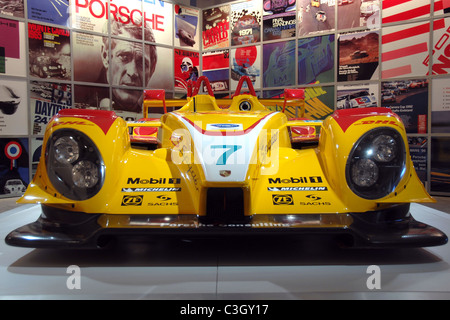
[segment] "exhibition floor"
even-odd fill
[[[261,240],[242,238],[230,241],[212,240],[165,240],[150,242],[126,241],[113,250],[57,250],[20,248],[7,246],[3,240],[9,231],[35,220],[40,215],[40,207],[36,205],[10,205],[0,216],[0,299],[224,299],[450,299],[450,243],[439,247],[404,249],[339,249],[323,238],[307,238],[295,239],[288,242],[283,239]],[[450,236],[450,214],[423,205],[413,204],[410,210],[416,219],[436,227]],[[380,289],[369,289],[367,283],[372,274],[370,270],[371,264],[380,267]],[[72,274],[68,266],[79,267],[79,289],[69,289]]]

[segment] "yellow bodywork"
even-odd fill
[[[104,227],[114,227],[129,226],[129,216],[134,215],[167,215],[190,214],[205,216],[208,188],[242,187],[244,196],[244,214],[265,221],[267,215],[288,214],[328,214],[328,221],[322,221],[322,225],[340,226],[350,224],[352,219],[346,214],[378,210],[400,203],[434,201],[427,193],[417,176],[410,158],[405,129],[398,117],[378,113],[366,114],[357,119],[350,118],[344,123],[334,115],[321,122],[304,119],[290,121],[282,112],[270,111],[266,106],[275,104],[282,105],[282,100],[259,100],[253,95],[241,94],[229,99],[216,99],[209,95],[197,95],[184,100],[166,100],[167,107],[182,106],[178,110],[164,114],[159,121],[139,121],[126,123],[121,117],[111,118],[109,126],[99,125],[97,120],[88,116],[79,117],[75,114],[58,116],[51,121],[46,129],[41,160],[36,173],[20,203],[41,203],[69,211],[102,214],[98,224]],[[393,128],[401,135],[405,144],[407,159],[402,177],[396,188],[384,198],[373,200],[364,199],[354,193],[346,183],[346,164],[354,143],[366,132],[378,126]],[[45,159],[47,142],[54,132],[64,128],[68,128],[81,131],[95,143],[102,156],[105,172],[103,186],[97,194],[87,200],[77,201],[66,198],[53,187],[48,177]],[[148,149],[136,147],[130,143],[137,127],[150,127],[157,128],[155,147]],[[319,140],[316,145],[302,148],[293,148],[293,142],[303,140],[292,128],[309,128],[313,139]],[[144,119],[149,115],[147,109],[158,104],[147,100],[144,104]],[[251,111],[240,111],[239,106],[245,101],[251,105]],[[244,158],[238,158],[239,153],[246,149]],[[203,148],[197,147],[199,142],[204,143]]]

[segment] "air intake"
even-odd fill
[[[242,223],[246,222],[246,218],[244,214],[244,200],[243,189],[239,188],[209,188],[207,192],[207,216],[202,219],[204,223],[221,224],[238,223]]]

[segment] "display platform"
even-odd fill
[[[121,241],[116,248],[108,250],[66,250],[32,249],[7,246],[3,239],[11,230],[37,219],[40,213],[40,205],[25,205],[0,214],[0,299],[219,299],[450,299],[450,244],[437,247],[406,249],[340,249],[325,238],[318,237],[253,239],[243,237],[231,240],[207,239],[177,239],[153,241]],[[416,219],[436,227],[450,235],[450,215],[421,205],[413,204],[410,210]],[[371,284],[379,284],[380,289],[367,287]],[[372,264],[379,267],[379,273],[371,269]]]

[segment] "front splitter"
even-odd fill
[[[159,237],[226,237],[242,235],[249,236],[257,235],[262,236],[308,235],[319,234],[347,237],[347,243],[355,247],[423,247],[443,245],[447,242],[447,236],[439,230],[431,226],[417,221],[410,215],[398,222],[381,222],[375,223],[369,219],[360,219],[362,214],[319,214],[289,215],[285,214],[269,215],[256,215],[247,221],[241,222],[216,222],[212,223],[204,222],[195,215],[127,215],[83,214],[79,213],[81,218],[65,223],[58,214],[59,221],[49,219],[48,214],[42,214],[38,220],[17,229],[8,234],[5,240],[8,245],[23,247],[42,248],[102,248],[111,238],[136,236]],[[363,213],[367,215],[372,213]]]

